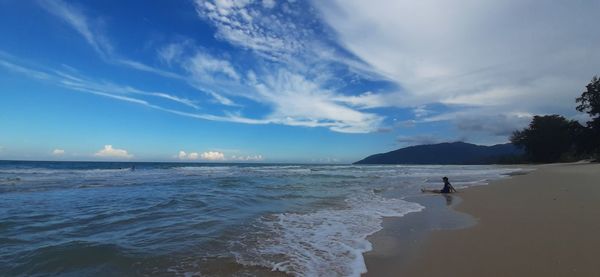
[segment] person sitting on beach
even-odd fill
[[[451,185],[447,177],[443,177],[442,179],[444,183],[444,187],[440,190],[434,190],[422,189],[422,192],[442,193],[448,193],[457,192],[455,188]]]
[[[457,192],[455,188],[451,185],[447,177],[443,177],[442,179],[444,183],[444,186],[442,190],[440,190],[440,193],[448,193]]]

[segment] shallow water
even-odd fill
[[[169,276],[246,276],[284,273],[299,276],[357,276],[365,270],[362,253],[371,249],[367,236],[381,229],[382,216],[401,216],[424,209],[423,205],[403,200],[420,192],[420,188],[441,186],[441,176],[448,176],[455,187],[484,184],[490,180],[501,178],[518,169],[492,166],[395,166],[214,164],[148,163],[28,162],[0,162],[0,275],[44,275],[55,274],[69,276],[91,275],[134,276],[164,275]]]

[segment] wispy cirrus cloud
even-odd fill
[[[61,19],[79,33],[106,62],[113,64],[127,67],[133,69],[158,75],[164,77],[189,82],[194,88],[198,88],[214,98],[220,103],[226,105],[233,105],[233,102],[225,97],[220,95],[204,85],[206,83],[196,81],[198,77],[206,78],[210,77],[209,73],[221,72],[235,77],[235,71],[223,61],[216,59],[211,59],[210,56],[198,56],[195,61],[189,61],[193,64],[189,67],[189,72],[193,78],[188,77],[163,69],[151,66],[141,62],[121,57],[116,54],[110,40],[91,23],[92,21],[89,16],[85,15],[81,8],[74,6],[60,0],[54,1],[44,0],[40,0],[40,5],[52,14]],[[170,64],[183,50],[180,44],[173,44],[159,52],[160,58]]]
[[[230,87],[220,92],[230,97],[242,97],[271,107],[272,111],[265,115],[264,119],[281,124],[296,126],[323,127],[339,132],[363,133],[377,130],[384,120],[383,116],[360,110],[373,107],[373,99],[366,94],[359,96],[348,95],[331,84],[341,81],[337,76],[341,73],[335,67],[350,67],[347,62],[352,58],[341,59],[336,49],[318,40],[323,37],[314,31],[319,23],[300,20],[305,15],[315,16],[310,8],[304,11],[299,6],[307,3],[265,3],[258,1],[196,1],[196,8],[200,17],[215,26],[217,30],[216,37],[240,48],[255,54],[255,62],[253,68],[245,68],[246,74],[235,74],[237,82],[220,87]],[[354,64],[360,64],[360,61],[353,60]],[[220,68],[227,68],[223,64]]]
[[[156,74],[164,77],[178,79],[183,79],[183,77],[175,73],[150,66],[141,62],[119,57],[115,52],[114,47],[109,38],[98,27],[99,23],[95,22],[89,16],[85,14],[81,7],[73,5],[61,0],[39,0],[40,6],[63,21],[79,33],[92,48],[106,61],[114,64],[126,66],[130,68]]]
[[[102,56],[106,58],[112,55],[113,47],[109,40],[97,30],[93,29],[93,25],[80,8],[61,0],[39,0],[40,5],[49,12],[62,20],[76,30],[92,47],[92,48]]]
[[[199,15],[211,22],[216,26],[217,30],[216,36],[231,43],[240,47],[254,51],[264,57],[278,61],[286,56],[290,53],[303,50],[304,48],[305,35],[302,31],[306,32],[311,30],[307,28],[299,29],[297,25],[283,17],[283,14],[271,14],[271,16],[263,16],[261,9],[265,7],[258,1],[209,1],[195,0],[196,8]],[[267,5],[269,10],[275,5]],[[285,13],[290,13],[293,11],[289,10]]]
[[[165,99],[197,109],[197,104],[193,101],[185,98],[181,98],[169,93],[161,92],[154,92],[142,90],[129,86],[118,85],[113,83],[99,81],[88,78],[84,76],[77,76],[58,70],[47,70],[30,68],[1,59],[0,60],[0,66],[14,72],[22,74],[30,78],[54,84],[73,90],[90,93],[115,99],[144,105],[149,106],[153,106],[148,101],[132,97],[132,95],[146,96]]]
[[[177,66],[187,75],[183,75],[118,56],[110,42],[89,17],[84,14],[83,9],[59,0],[54,2],[40,1],[43,7],[72,27],[108,62],[182,81],[210,96],[216,104],[222,105],[225,116],[195,114],[184,111],[165,109],[177,114],[212,120],[221,120],[255,124],[275,123],[294,126],[323,127],[339,132],[363,133],[377,130],[384,118],[378,114],[364,112],[359,109],[372,107],[371,102],[364,104],[366,97],[346,98],[345,94],[329,86],[336,74],[330,67],[331,61],[357,65],[367,68],[364,64],[341,56],[338,52],[315,39],[313,28],[316,23],[302,23],[298,18],[299,12],[287,3],[244,1],[196,1],[196,8],[199,15],[217,26],[216,36],[239,47],[253,52],[257,59],[253,69],[245,68],[236,65],[226,58],[209,54],[205,49],[192,46],[189,40],[170,44],[157,51],[158,59],[170,67]],[[71,88],[126,101],[152,106],[149,102],[106,92],[110,84],[94,84],[91,88],[89,80],[83,83],[68,78],[60,83]],[[260,105],[268,105],[272,110],[251,119],[243,115],[244,107],[236,103],[239,98],[250,100]],[[169,94],[148,92],[122,87],[115,91],[147,96],[151,95],[168,99],[193,107],[197,107],[192,101]],[[270,16],[263,16],[263,10],[276,11]]]
[[[53,70],[33,69],[4,60],[0,58],[0,66],[13,72],[18,73],[33,79],[44,82],[48,82],[71,90],[83,92],[140,105],[157,110],[191,118],[206,120],[251,124],[259,124],[280,123],[266,119],[254,119],[242,117],[234,114],[227,113],[223,115],[204,114],[181,110],[167,108],[136,96],[149,96],[162,98],[174,101],[181,104],[195,108],[196,104],[191,100],[160,92],[151,92],[138,89],[133,87],[111,83],[97,81],[86,77],[76,77],[58,70]]]

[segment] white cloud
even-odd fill
[[[223,153],[222,152],[214,151],[207,151],[209,152],[204,152],[200,154],[200,158],[204,160],[217,161],[221,160],[225,160],[225,157]]]
[[[194,152],[186,153],[186,152],[182,150],[177,154],[178,159],[183,160],[197,160],[199,159],[211,161],[222,161],[226,160],[225,157],[224,153],[217,151],[209,151],[201,153]],[[260,155],[256,156],[248,156],[249,158],[253,158],[260,157]],[[236,160],[238,159],[233,159]]]
[[[226,106],[244,108],[233,102],[232,98],[244,98],[271,107],[272,112],[259,118],[246,118],[239,112],[225,112],[227,120],[242,123],[274,123],[295,126],[318,127],[325,127],[338,132],[360,133],[369,132],[377,129],[383,118],[371,113],[366,113],[352,107],[365,108],[370,107],[370,103],[378,100],[360,100],[364,98],[372,98],[369,93],[353,98],[322,87],[317,81],[278,66],[266,68],[256,68],[260,74],[256,74],[253,70],[248,71],[243,79],[228,60],[216,58],[207,53],[195,50],[194,54],[187,56],[183,55],[179,58],[181,66],[190,74],[190,84],[211,96],[219,103]]]
[[[52,78],[52,76],[44,72],[39,71],[28,68],[0,59],[0,66],[1,66],[14,72],[15,72],[28,76],[28,77],[40,80],[48,80]]]
[[[176,156],[181,160],[196,160],[199,158],[199,154],[197,152],[193,152],[189,153],[189,154],[184,151],[179,151],[178,155]]]
[[[274,0],[262,0],[262,6],[266,8],[271,9],[275,7],[276,3],[276,1]]]
[[[419,145],[434,144],[444,142],[444,139],[442,139],[438,136],[430,135],[415,135],[411,136],[401,136],[397,137],[397,142],[405,146]]]
[[[513,131],[527,126],[534,114],[523,112],[506,112],[505,110],[493,109],[489,107],[478,107],[476,108],[469,108],[459,111],[449,112],[423,117],[416,121],[416,123],[424,123],[445,121],[452,123],[463,137],[477,137],[483,134],[487,135],[494,141],[500,143],[506,142],[508,137]]]
[[[134,69],[147,72],[156,74],[164,77],[183,80],[185,78],[184,77],[172,72],[156,68],[143,63],[131,60],[125,59],[121,59],[115,58],[113,57],[111,61],[112,62],[118,64],[124,65]]]
[[[245,74],[236,73],[238,83],[219,84],[219,94],[224,94],[228,97],[242,97],[272,108],[272,112],[261,118],[268,122],[293,126],[324,127],[336,132],[359,133],[371,132],[379,129],[384,117],[360,110],[380,106],[383,100],[368,93],[358,96],[349,96],[333,88],[329,85],[340,80],[334,64],[341,63],[352,68],[366,68],[366,64],[347,58],[342,58],[335,48],[321,41],[326,36],[315,33],[316,22],[304,19],[316,16],[306,2],[280,3],[282,9],[272,9],[273,1],[248,1],[196,1],[197,13],[204,19],[216,27],[218,38],[244,49],[248,49],[257,55],[258,62]],[[215,68],[229,68],[227,63]],[[207,75],[205,70],[200,70],[200,76]],[[269,61],[263,63],[261,59]]]
[[[269,116],[273,121],[292,126],[327,127],[334,131],[352,133],[361,133],[375,131],[384,118],[375,114],[360,111],[341,104],[334,100],[340,96],[332,91],[321,88],[318,84],[306,79],[302,75],[295,74],[282,70],[276,75],[268,77],[263,84],[256,85],[256,88],[265,103],[269,103],[273,106],[274,112]]]
[[[105,145],[104,148],[95,153],[94,156],[104,158],[124,158],[128,159],[133,157],[133,155],[129,154],[126,150],[122,149],[113,148],[113,146],[111,145]]]
[[[231,160],[238,161],[263,161],[264,159],[265,158],[261,155],[247,155],[245,156],[241,155],[235,156],[237,155],[232,155],[231,158]]]
[[[53,155],[56,156],[63,156],[65,154],[65,150],[61,149],[54,149],[52,152]]]
[[[74,76],[71,74],[56,70],[52,70],[46,72],[35,69],[28,68],[0,59],[0,66],[10,70],[41,81],[50,81],[57,85],[74,90],[98,95],[120,100],[144,105],[149,107],[161,109],[160,107],[152,105],[147,101],[141,99],[130,97],[124,95],[134,95],[147,96],[165,99],[179,103],[195,109],[199,108],[195,101],[185,98],[179,97],[173,94],[163,92],[147,91],[128,86],[120,85],[108,82],[99,81],[90,79],[84,76]]]
[[[264,7],[261,4],[251,0],[247,1],[210,1],[196,0],[196,8],[199,15],[213,23],[217,29],[217,37],[227,41],[237,46],[252,50],[265,57],[270,58],[279,58],[286,55],[291,51],[295,51],[301,47],[302,40],[297,38],[302,37],[303,32],[296,32],[296,25],[288,21],[279,14],[263,14],[260,9]]]
[[[38,3],[48,11],[64,21],[77,31],[93,48],[97,52],[104,57],[107,57],[112,54],[113,47],[105,37],[101,35],[97,31],[92,29],[89,23],[89,20],[79,8],[60,0],[43,0]]]
[[[431,113],[432,111],[426,108],[426,105],[422,105],[415,107],[413,110],[414,115],[418,118],[423,117]]]
[[[159,59],[163,62],[170,66],[174,63],[179,62],[184,55],[186,50],[191,44],[191,40],[186,40],[179,42],[171,43],[161,48],[157,51]]]
[[[198,153],[194,152],[188,154],[188,159],[193,160],[199,159],[197,158],[199,157]]]
[[[230,78],[234,80],[239,80],[240,78],[238,74],[229,61],[222,59],[218,59],[207,54],[201,52],[197,52],[194,56],[187,61],[186,68],[196,79],[205,79],[209,78],[211,79],[222,76]]]
[[[218,37],[240,47],[251,50],[260,57],[276,62],[270,66],[255,69],[262,75],[247,81],[229,60],[212,55],[193,46],[189,39],[166,45],[158,51],[158,58],[169,66],[177,63],[188,73],[187,77],[114,55],[112,46],[99,30],[98,25],[79,8],[61,1],[43,1],[42,6],[74,28],[108,62],[166,77],[185,81],[193,87],[206,93],[225,108],[234,110],[223,110],[224,116],[196,114],[161,107],[146,100],[115,94],[114,92],[159,97],[177,102],[198,109],[197,105],[191,100],[160,92],[150,92],[98,83],[94,84],[88,80],[58,80],[62,85],[68,88],[139,104],[180,115],[204,119],[256,124],[274,123],[294,126],[323,127],[339,132],[363,133],[377,130],[384,117],[358,110],[374,106],[374,98],[365,94],[359,97],[346,96],[322,85],[336,75],[328,70],[328,63],[342,61],[353,68],[366,66],[352,59],[343,58],[332,48],[320,43],[312,28],[315,23],[301,20],[304,15],[314,16],[311,9],[303,9],[308,3],[282,3],[282,9],[273,9],[276,3],[268,0],[260,1],[249,0],[245,1],[195,1],[198,14],[215,25]],[[247,118],[241,112],[244,108],[235,102],[234,98],[245,98],[261,104],[268,104],[274,112],[254,118]],[[284,78],[290,78],[302,83],[286,87]],[[268,14],[266,10],[276,11]]]
[[[99,24],[96,22],[101,20],[94,20],[86,15],[81,8],[65,2],[61,0],[39,0],[40,5],[50,13],[62,20],[70,26],[81,35],[92,48],[107,62],[119,65],[123,65],[130,68],[155,74],[168,78],[179,79],[183,79],[183,77],[175,73],[159,69],[140,62],[118,57],[114,52],[114,47],[110,41],[100,30]]]
[[[114,55],[111,45],[93,19],[86,17],[82,9],[61,1],[42,1],[42,6],[70,25],[98,52],[109,62],[183,81],[210,96],[223,110],[213,114],[199,114],[157,105],[145,97],[159,97],[198,109],[195,101],[172,94],[135,89],[82,79],[58,78],[41,71],[32,71],[14,64],[0,64],[38,79],[51,79],[68,88],[138,104],[187,117],[250,124],[281,124],[295,126],[322,127],[339,132],[363,133],[381,130],[385,117],[370,109],[380,107],[399,107],[412,109],[415,121],[404,122],[431,122],[432,118],[442,118],[465,106],[480,108],[477,113],[467,113],[462,117],[467,123],[452,120],[460,130],[477,130],[497,134],[508,128],[495,129],[475,127],[472,119],[482,115],[500,119],[504,115],[524,112],[539,113],[573,111],[574,99],[600,64],[600,54],[593,46],[600,44],[600,37],[592,36],[599,19],[593,12],[600,4],[579,2],[568,6],[555,2],[540,5],[532,1],[472,1],[468,0],[432,1],[384,1],[366,2],[357,0],[276,2],[271,0],[213,1],[196,0],[195,5],[198,15],[216,28],[216,38],[254,54],[243,61],[226,54],[219,54],[194,46],[193,40],[180,39],[157,50],[158,59],[167,67],[179,66],[184,76]],[[391,81],[402,88],[398,91],[351,93],[339,88],[348,86],[338,74],[340,65],[361,78]],[[244,114],[246,99],[268,107],[267,112],[251,118]],[[335,33],[332,37],[321,23],[328,24]],[[503,120],[506,125],[520,124],[520,120]],[[441,114],[436,110],[438,106],[446,106]]]
[[[311,162],[316,163],[330,164],[335,163],[339,163],[342,161],[338,158],[332,157],[322,157],[324,158],[320,158],[312,159]]]
[[[600,2],[591,1],[573,2],[568,5],[558,2],[546,2],[542,5],[535,1],[508,0],[504,1],[479,1],[461,0],[439,1],[384,1],[337,0],[333,1],[313,1],[325,22],[335,31],[341,45],[374,68],[378,73],[400,85],[403,89],[397,92],[380,95],[376,102],[372,97],[365,98],[371,106],[375,105],[417,108],[422,105],[441,103],[455,108],[465,105],[484,108],[488,114],[500,111],[512,113],[525,111],[539,113],[574,113],[574,100],[582,88],[597,71],[600,64],[600,52],[596,51],[596,45],[600,45],[600,37],[589,35],[598,32],[595,28],[600,22],[595,11],[600,8]],[[473,118],[485,113],[465,115]]]

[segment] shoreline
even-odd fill
[[[461,190],[459,203],[444,207],[447,211],[439,211],[439,203],[432,213],[443,213],[438,217],[420,213],[410,214],[400,218],[385,218],[382,230],[367,238],[373,243],[373,250],[364,254],[368,272],[362,276],[564,276],[575,275],[581,276],[600,276],[600,267],[594,258],[600,255],[600,221],[600,168],[600,164],[573,163],[569,164],[535,165],[536,171],[513,175],[509,178],[493,181],[488,185],[471,187]],[[424,232],[420,235],[410,235],[413,226]],[[440,219],[451,223],[440,224]],[[444,199],[440,196],[431,198]]]

